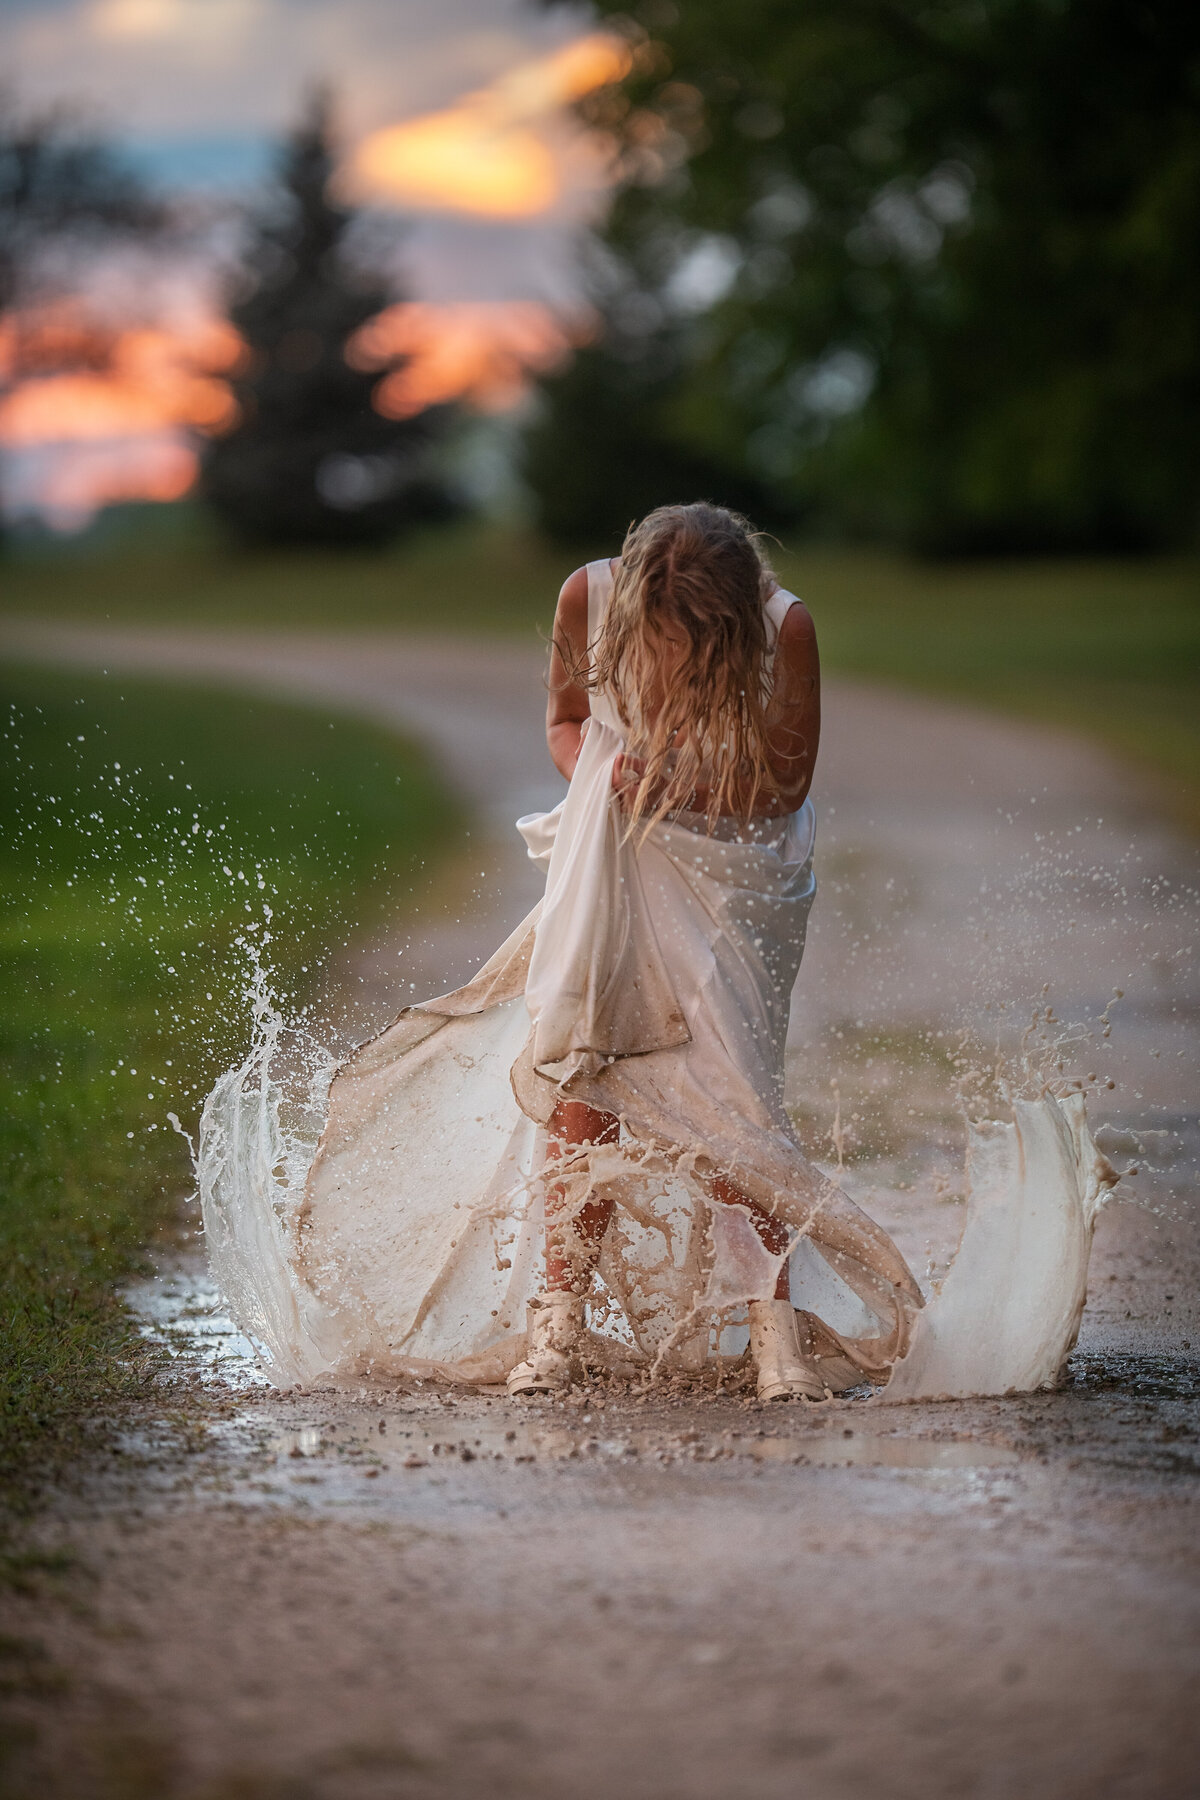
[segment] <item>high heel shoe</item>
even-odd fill
[[[576,1376],[579,1368],[578,1345],[583,1329],[583,1298],[568,1292],[556,1291],[546,1293],[529,1301],[527,1308],[527,1355],[525,1360],[514,1367],[507,1377],[506,1383],[509,1394],[514,1397],[566,1388]]]
[[[774,1299],[769,1301],[754,1301],[749,1304],[750,1345],[757,1372],[757,1398],[764,1402],[797,1398],[820,1402],[830,1396],[830,1391],[816,1367],[801,1351],[795,1311],[788,1300]]]

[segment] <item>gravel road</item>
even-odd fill
[[[1197,1764],[1197,1475],[1200,1471],[1200,1235],[1196,1230],[1197,852],[1155,815],[1137,780],[1092,743],[888,690],[831,682],[818,784],[820,894],[793,1018],[790,1093],[816,1154],[831,1160],[838,1107],[850,1189],[894,1231],[918,1273],[945,1265],[961,1221],[961,1138],[946,1053],[960,1028],[1009,1052],[1044,988],[1062,1019],[1095,1020],[1120,986],[1112,1036],[1079,1047],[1079,1070],[1111,1083],[1092,1110],[1111,1155],[1144,1167],[1100,1220],[1085,1325],[1066,1385],[1055,1393],[941,1405],[763,1409],[735,1394],[593,1392],[517,1410],[503,1400],[373,1392],[276,1395],[258,1385],[201,1277],[172,1250],[141,1303],[175,1335],[177,1386],[131,1413],[125,1440],[40,1522],[46,1548],[70,1548],[86,1572],[9,1603],[11,1792],[118,1800],[343,1800],[470,1796],[708,1800],[731,1792],[830,1800],[1192,1795]],[[560,793],[541,744],[541,656],[516,645],[440,640],[76,627],[5,624],[0,649],[10,658],[178,678],[284,695],[397,727],[427,743],[475,813],[468,848],[415,917],[355,947],[335,978],[366,1031],[408,996],[460,980],[526,908],[537,889],[510,822]]]

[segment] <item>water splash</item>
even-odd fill
[[[1010,1119],[970,1121],[967,1163],[967,1208],[962,1237],[945,1277],[918,1319],[912,1346],[884,1391],[889,1401],[1026,1392],[1056,1382],[1077,1339],[1087,1295],[1087,1275],[1095,1220],[1120,1176],[1090,1137],[1083,1096],[1078,1091],[1060,1098],[1047,1090],[1035,1099],[1013,1098]]]
[[[204,1103],[193,1160],[211,1271],[236,1323],[259,1350],[271,1379],[280,1386],[309,1382],[328,1366],[325,1312],[296,1271],[295,1254],[300,1201],[325,1114],[335,1059],[306,1029],[285,1024],[260,953],[253,947],[246,996],[252,1022],[252,1042],[244,1061],[222,1074]]]
[[[923,997],[923,1011],[936,1001],[942,1028],[922,1031],[922,1065],[966,1141],[964,1226],[955,1257],[932,1291],[913,1350],[882,1397],[897,1399],[1027,1390],[1055,1381],[1075,1340],[1086,1296],[1088,1260],[1095,1221],[1118,1176],[1091,1137],[1084,1102],[1133,1084],[1129,1059],[1113,1059],[1111,1000],[1093,1025],[1079,1025],[1066,1015],[1103,1004],[1090,998],[1097,971],[1122,972],[1112,945],[1095,938],[1080,957],[1076,925],[1082,880],[1106,907],[1118,903],[1111,890],[1123,869],[1100,880],[1043,850],[1035,873],[1022,866],[980,911],[982,929],[969,957],[954,965],[954,990]],[[270,1110],[285,1105],[272,1060],[280,1058],[283,1028],[270,1007],[256,1018],[254,1047],[244,1063],[224,1078],[204,1111],[213,1131],[199,1150],[202,1169],[220,1163],[207,1205],[232,1237],[239,1203],[254,1217],[249,1253],[229,1252],[235,1280],[265,1279],[270,1310],[248,1290],[244,1306],[221,1279],[240,1324],[265,1346],[274,1380],[306,1380],[337,1367],[335,1332],[292,1270],[299,1196],[320,1124],[315,1103],[296,1140],[293,1178],[280,1176],[277,1144],[289,1135]],[[834,1076],[833,1144],[842,1168],[863,1101]],[[1061,903],[1068,900],[1075,964],[1063,978],[1069,993],[1061,1014],[1041,976],[1048,964],[1061,961]],[[978,972],[980,997],[971,1032],[949,1033],[948,1021],[972,1015],[965,992]],[[915,1098],[905,1057],[896,1057],[898,1102]],[[1159,925],[1166,901],[1155,891],[1135,922]],[[827,1266],[813,1254],[804,1281],[836,1283]],[[1135,1028],[1144,1031],[1145,1000],[1134,974]],[[833,1318],[823,1290],[811,1309]],[[914,1131],[928,1149],[927,1118]],[[924,1045],[947,1044],[939,1062]],[[1014,1003],[1013,994],[1038,994],[1038,1001]],[[838,1328],[853,1333],[854,1322],[837,1319]],[[886,1018],[886,994],[873,995]],[[248,1182],[240,1202],[235,1181]],[[797,1284],[796,1303],[810,1303]]]
[[[1088,1263],[1095,1220],[1119,1176],[1089,1134],[1082,1081],[1059,1072],[1063,1045],[1083,1042],[1088,1033],[1057,1019],[1047,1003],[1037,1008],[1019,1061],[959,1051],[959,1094],[976,1112],[968,1121],[965,1227],[956,1253],[921,1317],[914,1344],[880,1398],[890,1401],[1027,1391],[1056,1381],[1077,1336],[1086,1296]],[[194,1159],[211,1270],[233,1319],[260,1352],[269,1379],[280,1387],[358,1372],[344,1367],[345,1325],[299,1274],[299,1229],[306,1180],[324,1119],[335,1058],[307,1029],[286,1024],[257,947],[250,945],[246,1000],[252,1020],[252,1042],[244,1059],[219,1079],[204,1105]],[[820,1276],[799,1258],[793,1284]],[[343,1270],[348,1306],[353,1308],[353,1279]],[[978,1116],[985,1085],[990,1112]]]

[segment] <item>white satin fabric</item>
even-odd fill
[[[680,814],[656,824],[643,841],[626,839],[610,779],[623,739],[619,718],[597,695],[567,799],[552,812],[518,821],[532,857],[547,871],[546,897],[466,988],[407,1010],[337,1072],[299,1223],[299,1273],[320,1304],[322,1356],[331,1370],[437,1373],[464,1381],[496,1382],[524,1353],[525,1303],[542,1285],[544,1126],[559,1098],[581,1099],[621,1118],[620,1143],[592,1146],[553,1166],[573,1209],[601,1190],[617,1202],[590,1311],[597,1355],[611,1362],[695,1369],[733,1343],[724,1329],[731,1308],[773,1292],[779,1260],[765,1250],[745,1210],[713,1202],[710,1179],[720,1173],[787,1223],[793,1235],[793,1290],[813,1352],[835,1389],[869,1376],[881,1381],[906,1348],[921,1292],[890,1239],[805,1157],[783,1104],[783,1061],[789,1006],[813,896],[814,810],[708,832],[703,818]],[[589,565],[589,630],[594,640],[613,581],[609,563]],[[793,596],[776,593],[767,609],[775,636]]]

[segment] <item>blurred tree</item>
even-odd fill
[[[610,299],[597,310],[605,325],[597,341],[583,347],[563,369],[542,379],[539,405],[524,433],[522,472],[538,500],[539,524],[550,538],[573,548],[600,547],[622,537],[629,524],[657,506],[686,497],[712,497],[767,524],[783,522],[776,494],[735,455],[689,438],[677,404],[689,376],[688,335],[679,325],[667,325],[658,313],[639,314],[635,292],[624,310]]]
[[[383,416],[374,403],[380,380],[407,360],[398,356],[366,365],[354,355],[353,340],[364,325],[397,299],[395,289],[355,246],[356,215],[330,198],[334,161],[327,98],[319,93],[283,153],[278,201],[256,222],[230,317],[248,347],[244,364],[232,380],[238,411],[234,426],[209,444],[202,462],[201,491],[224,521],[247,541],[349,544],[384,540],[414,519],[448,511],[451,501],[431,470],[430,451],[449,410],[437,408],[399,420]]]
[[[78,114],[63,106],[41,112],[24,110],[10,90],[0,88],[0,315],[9,316],[14,310],[59,291],[82,252],[110,246],[116,237],[141,237],[161,229],[167,217],[163,207],[113,149],[88,131]]]
[[[55,317],[54,304],[78,294],[86,263],[120,245],[154,238],[168,225],[169,213],[119,155],[91,131],[76,110],[63,106],[38,112],[23,107],[11,90],[0,88],[0,400],[21,381],[82,368],[93,370],[107,368],[115,338],[111,329],[75,309]],[[0,494],[0,538],[3,531],[3,508]]]
[[[779,507],[853,531],[898,537],[932,552],[1117,549],[1196,542],[1200,517],[1200,8],[1169,0],[749,0],[643,0],[631,27],[627,0],[596,0],[635,41],[631,76],[590,102],[590,117],[615,143],[621,189],[604,237],[620,307],[642,309],[642,367],[661,371],[651,414],[670,420],[670,444],[765,484]],[[587,418],[575,414],[575,462],[566,457],[574,395],[568,378],[548,387],[540,432],[565,446],[558,466],[532,458],[530,472],[548,519],[593,452]],[[607,332],[594,361],[621,333],[602,305]],[[646,416],[630,409],[630,439]]]

